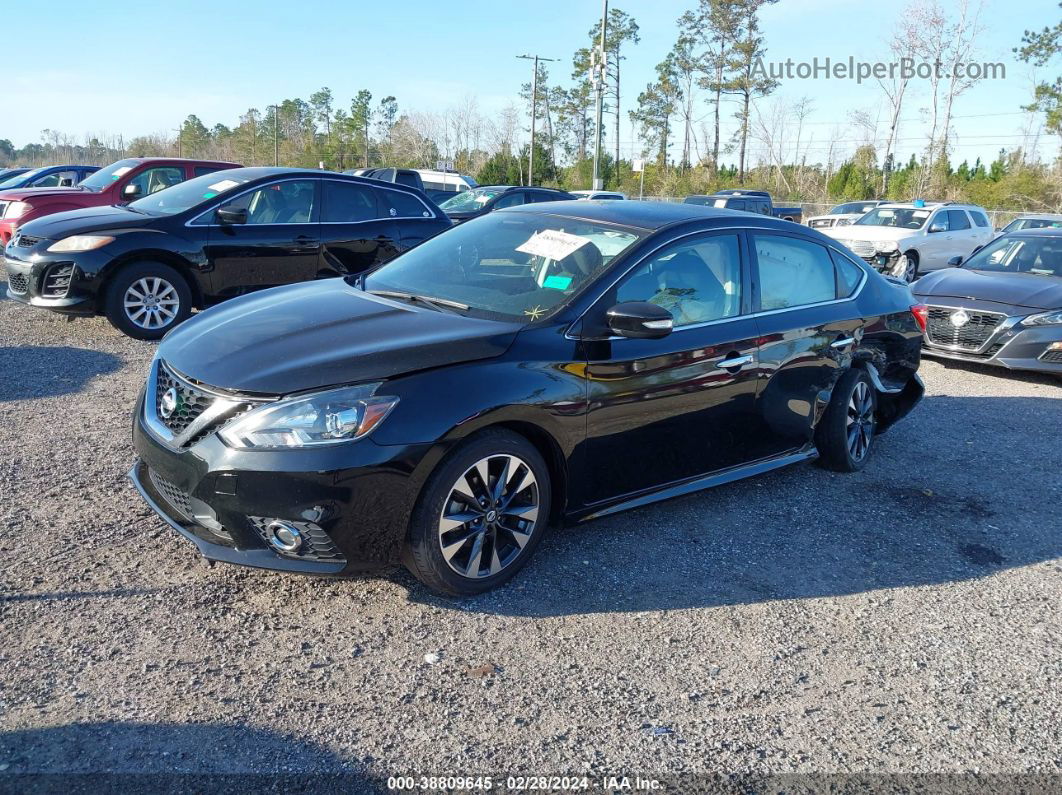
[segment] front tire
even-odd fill
[[[919,276],[919,260],[916,252],[911,251],[903,254],[898,260],[893,273],[894,276],[903,280],[909,284],[917,280]]]
[[[187,281],[177,270],[165,264],[153,262],[138,262],[124,266],[108,284],[104,298],[104,313],[113,326],[126,335],[139,340],[158,340],[168,331],[190,316],[192,307],[192,295]]]
[[[851,472],[861,470],[867,462],[876,432],[877,393],[866,372],[860,369],[850,369],[840,379],[834,387],[831,400],[816,429],[816,443],[822,465],[831,470],[841,472]]]
[[[446,457],[425,484],[411,518],[407,565],[413,575],[431,590],[448,595],[463,596],[481,593],[505,583],[523,567],[543,536],[550,512],[551,488],[548,469],[537,449],[521,436],[505,430],[489,430],[468,439]]]

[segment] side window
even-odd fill
[[[61,177],[60,173],[56,172],[42,177],[32,182],[28,187],[55,187],[60,185]]]
[[[382,190],[377,192],[386,213],[392,217],[403,218],[413,218],[432,217],[432,214],[420,199],[411,194],[395,190]]]
[[[841,298],[846,298],[852,295],[862,279],[864,271],[856,264],[836,251],[830,250],[829,253],[833,260],[837,276],[837,288],[836,297]]]
[[[676,327],[717,320],[738,315],[741,311],[741,262],[738,235],[725,234],[711,236],[666,247],[634,271],[616,288],[616,302],[646,301],[665,308],[672,314]]]
[[[747,209],[747,204],[745,200],[741,199],[727,201],[726,206],[729,209],[735,210],[739,210],[743,211]]]
[[[507,207],[522,205],[526,202],[526,194],[522,191],[517,191],[502,197],[494,204],[494,209],[501,209]]]
[[[776,235],[756,234],[753,238],[759,273],[760,307],[763,311],[780,309],[818,303],[835,299],[837,295],[836,277],[832,260],[827,249],[821,245],[800,239]]]
[[[139,186],[139,197],[143,197],[180,183],[184,180],[183,170],[179,167],[161,166],[147,169],[131,179],[129,183]]]
[[[954,231],[970,229],[971,225],[964,210],[949,210],[947,213],[949,221],[949,227],[950,231]]]
[[[292,180],[268,185],[237,197],[230,202],[224,205],[224,209],[246,209],[248,213],[248,224],[256,225],[306,223],[313,221],[315,206],[315,185],[313,180]]]
[[[323,183],[323,198],[324,210],[322,221],[326,223],[347,223],[373,220],[380,217],[376,199],[377,191],[365,185],[326,179]]]
[[[937,232],[944,231],[950,231],[949,219],[947,211],[939,211],[930,220],[927,229],[931,231],[935,228]]]
[[[199,177],[222,170],[227,170],[229,167],[213,166],[196,166],[194,169],[194,176]]]
[[[969,213],[977,227],[989,227],[990,225],[989,220],[983,212],[976,210],[971,210]]]

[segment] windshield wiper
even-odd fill
[[[467,311],[470,307],[465,304],[450,300],[398,291],[382,290],[369,290],[370,294],[422,303],[438,311],[449,311],[449,309],[455,309],[463,311]]]

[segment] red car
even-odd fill
[[[101,169],[85,179],[77,187],[45,189],[17,189],[0,192],[0,206],[3,210],[0,220],[0,248],[9,244],[18,227],[33,219],[60,212],[90,207],[123,204],[195,177],[220,170],[241,167],[236,163],[168,158],[130,158],[121,160]]]

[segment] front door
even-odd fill
[[[238,195],[218,209],[246,212],[246,223],[222,223],[214,216],[205,252],[209,263],[211,291],[215,296],[226,297],[257,289],[308,280],[316,277],[320,247],[320,234],[318,218],[318,179],[297,179],[276,182]]]
[[[757,326],[749,313],[747,272],[741,235],[732,232],[684,237],[655,251],[605,295],[590,312],[601,316],[616,303],[645,300],[670,310],[675,328],[669,336],[657,340],[614,337],[588,345],[588,503],[609,500],[743,463],[748,459],[742,441],[748,421],[754,420],[756,398]]]
[[[360,274],[397,255],[397,223],[391,218],[398,213],[382,199],[382,193],[398,193],[396,191],[335,179],[325,179],[322,183],[322,219],[321,230],[322,252],[322,273],[346,275]]]

